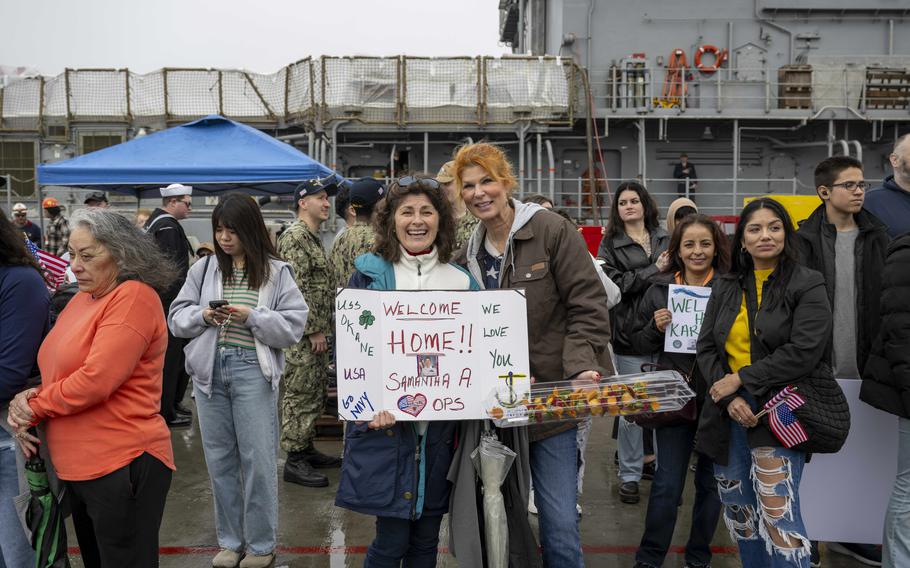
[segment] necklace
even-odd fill
[[[637,236],[630,234],[629,235],[632,240],[642,247],[646,254],[646,255],[650,257],[651,251],[650,235],[646,230],[643,233]]]

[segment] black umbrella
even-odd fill
[[[26,478],[30,491],[30,500],[26,514],[26,522],[31,534],[31,544],[36,552],[35,568],[69,568],[67,553],[67,541],[63,514],[58,500],[51,490],[45,463],[36,451],[25,463]],[[29,432],[36,435],[34,428]]]

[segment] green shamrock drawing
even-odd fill
[[[365,328],[369,328],[375,321],[375,317],[373,315],[369,310],[365,310],[359,317],[359,324]]]

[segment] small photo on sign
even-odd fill
[[[439,356],[437,355],[421,354],[423,355],[416,355],[418,371],[418,376],[423,377],[434,377],[439,376]]]

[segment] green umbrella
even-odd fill
[[[37,453],[28,459],[25,465],[26,480],[29,486],[31,498],[26,513],[26,521],[31,534],[31,544],[36,552],[35,568],[69,568],[67,553],[66,533],[63,515],[58,501],[51,490],[44,460]]]

